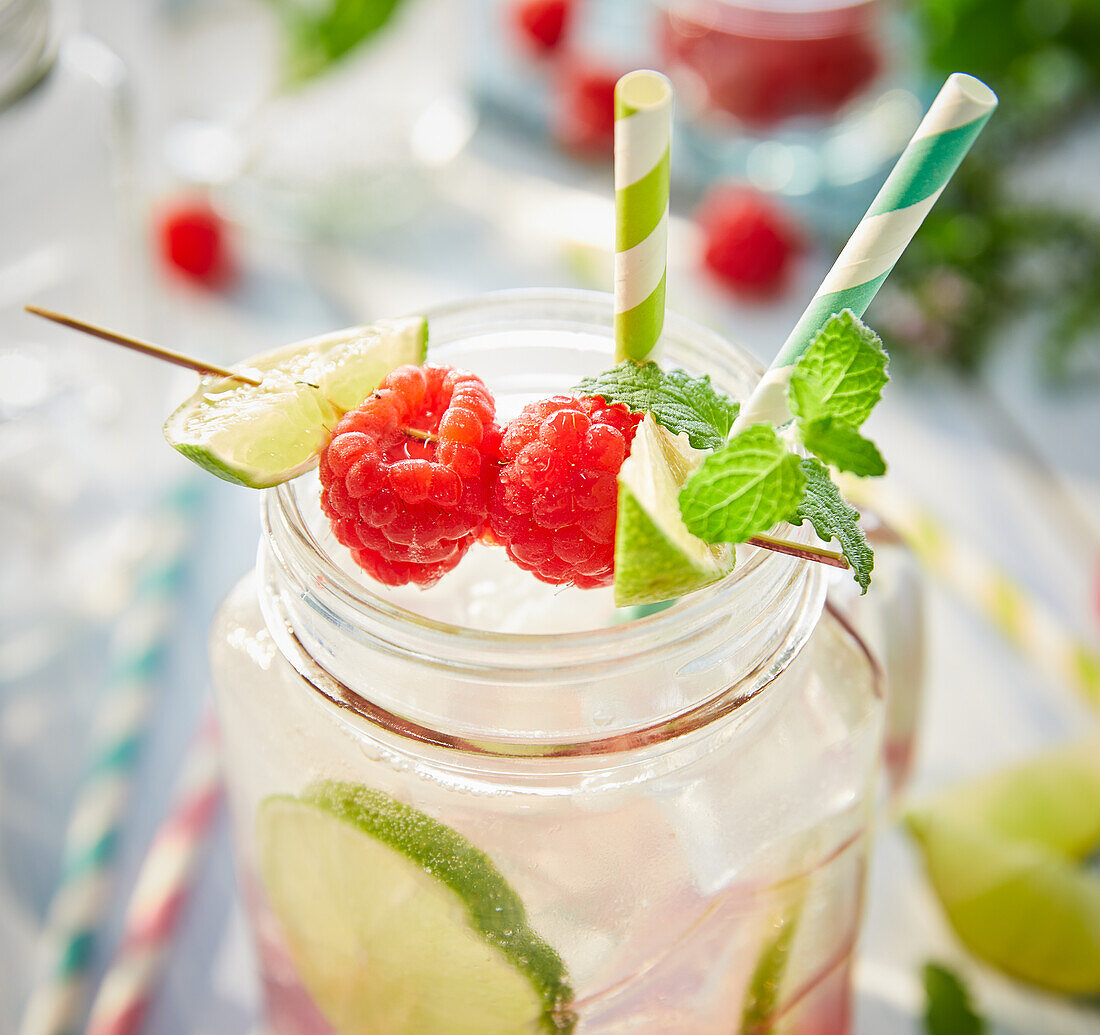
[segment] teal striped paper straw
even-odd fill
[[[734,424],[733,435],[752,423],[771,421],[779,425],[790,419],[786,389],[794,364],[831,315],[848,308],[861,317],[997,106],[997,97],[984,83],[970,75],[954,73],[948,79],[870,207]]]
[[[146,729],[169,632],[191,523],[192,493],[186,486],[171,494],[153,524],[155,540],[129,604],[114,630],[107,687],[97,712],[91,762],[68,821],[59,882],[50,903],[43,939],[46,965],[23,1013],[19,1035],[74,1035],[83,1030],[82,1017],[86,1004],[88,974],[97,936],[110,901],[110,877],[144,733]]]
[[[650,357],[658,342],[664,323],[667,246],[672,87],[666,76],[651,70],[636,70],[620,78],[615,88],[615,176],[616,200],[615,295],[615,336],[616,360],[630,359],[641,362]]]

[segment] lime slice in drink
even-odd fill
[[[572,1030],[573,1022],[567,1008],[571,993],[560,957],[529,928],[522,903],[488,857],[455,831],[387,795],[355,784],[327,782],[312,786],[301,799],[279,795],[263,801],[257,817],[261,880],[302,982],[325,1017],[340,1035],[375,1033],[390,1035],[511,1035]]]
[[[1018,978],[1055,991],[1073,994],[1100,994],[1100,877],[1083,868],[1082,863],[1100,844],[1100,746],[1095,742],[1059,752],[948,792],[908,814],[907,823],[920,848],[929,878],[958,937],[977,955]]]
[[[773,1014],[778,1007],[803,901],[798,899],[775,917],[772,924],[779,929],[767,939],[760,952],[746,991],[739,1032],[745,1035],[768,1030]]]
[[[647,414],[639,425],[630,452],[619,473],[619,507],[616,532],[614,593],[616,606],[622,607],[666,600],[683,595],[717,582],[732,570],[736,559],[733,547],[727,544],[711,545],[690,534],[682,522],[678,501],[680,489],[707,454],[690,446],[685,434],[674,436]]]
[[[178,451],[224,480],[255,488],[274,486],[309,469],[327,440],[329,429],[342,414],[358,405],[391,369],[402,364],[424,362],[428,326],[422,317],[410,317],[346,329],[290,345],[253,357],[236,368],[262,381],[258,386],[220,376],[204,376],[196,392],[174,411],[163,426],[166,439]]]

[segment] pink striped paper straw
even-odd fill
[[[121,942],[93,1003],[85,1035],[135,1035],[140,1032],[190,890],[192,875],[209,835],[222,791],[221,787],[217,727],[211,710],[207,708],[200,731],[185,757],[171,810],[158,828],[142,865],[126,911]]]

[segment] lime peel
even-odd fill
[[[572,996],[560,957],[529,927],[521,901],[486,855],[451,828],[381,792],[351,783],[323,782],[310,787],[301,798],[276,795],[261,803],[256,824],[262,882],[302,981],[323,1014],[338,1032],[384,1031],[393,1035],[445,1030],[456,1035],[519,1035],[523,1033],[571,1031],[575,1020],[567,1008]]]

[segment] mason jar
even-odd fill
[[[857,942],[881,747],[883,707],[876,664],[848,624],[829,605],[821,566],[744,547],[734,574],[655,613],[614,609],[611,591],[547,587],[509,563],[501,550],[479,545],[431,590],[382,588],[363,579],[327,527],[314,474],[264,492],[258,566],[229,595],[212,625],[211,655],[223,735],[239,879],[256,942],[270,1028],[279,1035],[334,1031],[615,1033],[848,1032],[851,1013],[851,966]],[[496,394],[501,421],[533,399],[563,391],[612,364],[613,306],[609,295],[542,291],[496,294],[429,313],[429,360],[477,371]],[[760,373],[746,354],[710,330],[670,313],[662,341],[665,359],[744,399]]]

